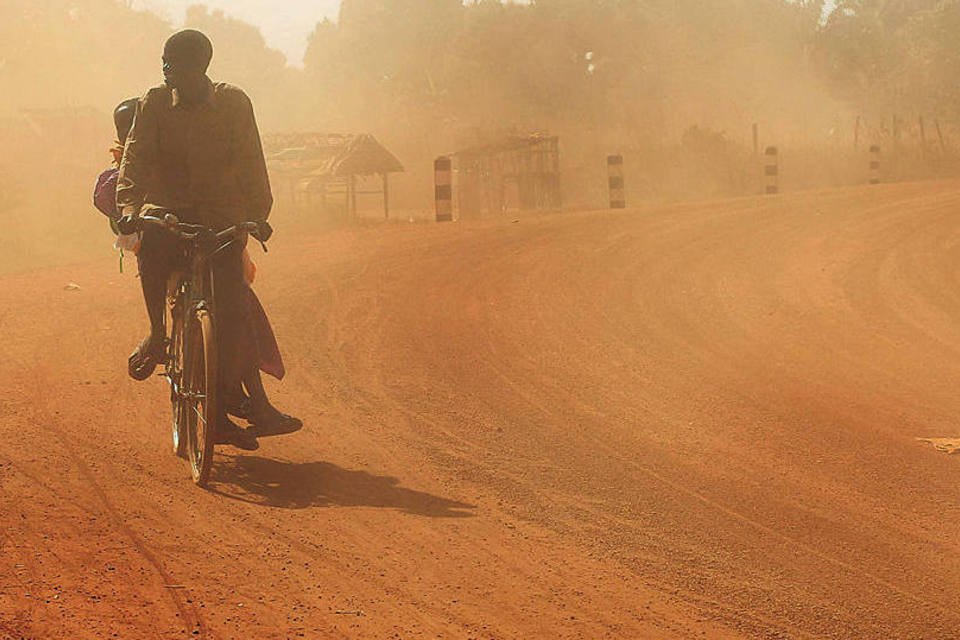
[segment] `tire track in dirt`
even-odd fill
[[[36,581],[38,577],[36,573],[26,561],[21,563],[15,563],[11,569],[10,573],[23,590],[24,594],[30,593],[31,589],[28,583],[23,580],[17,572],[17,568],[22,566],[31,576],[32,581]],[[5,621],[0,615],[0,632],[9,633],[11,638],[18,639],[24,635],[22,630],[18,631],[11,625],[16,624],[16,620]],[[25,612],[21,612],[15,617],[24,618],[28,621],[34,619],[35,613],[38,607],[38,601],[31,598],[29,606]],[[16,545],[14,541],[4,528],[1,532],[4,538],[10,547],[10,554],[15,554]],[[3,545],[0,545],[0,554],[4,551]],[[9,559],[11,555],[4,556]]]
[[[8,279],[0,309],[29,304],[26,283],[52,292],[52,314],[90,324],[86,343],[63,334],[54,317],[4,328],[11,362],[36,377],[0,376],[20,396],[42,387],[51,395],[27,409],[0,404],[0,415],[31,413],[21,441],[2,436],[15,467],[34,477],[41,500],[31,518],[46,508],[64,528],[79,509],[107,516],[83,529],[127,541],[144,564],[141,587],[190,576],[182,611],[165,590],[153,605],[203,627],[208,637],[458,637],[524,638],[545,637],[951,638],[960,620],[960,570],[943,559],[957,550],[959,503],[954,460],[917,445],[912,437],[944,430],[960,406],[950,392],[960,346],[957,274],[946,266],[960,249],[949,241],[960,185],[935,182],[604,212],[522,216],[516,224],[503,220],[345,230],[296,240],[263,258],[261,290],[292,372],[277,393],[283,407],[308,418],[307,430],[289,438],[267,440],[257,454],[218,455],[214,492],[196,492],[169,453],[163,385],[134,386],[123,379],[121,349],[95,347],[99,338],[142,331],[135,292],[88,284],[80,272],[81,293],[59,293],[63,270]],[[112,405],[58,415],[53,409],[110,392]],[[47,637],[64,637],[38,610],[25,622]],[[113,614],[80,604],[76,620]],[[145,618],[131,624],[144,636],[159,633]],[[48,563],[25,563],[47,581]],[[77,382],[58,379],[72,368],[85,372]],[[65,471],[71,492],[46,498],[63,483]],[[34,455],[51,438],[56,451]],[[89,484],[89,501],[72,495]]]
[[[784,534],[742,511],[730,507],[683,483],[672,480],[650,468],[634,463],[629,463],[638,471],[679,493],[685,494],[735,521],[742,522],[765,536],[776,539],[853,575],[870,581],[934,611],[940,615],[950,616],[954,613],[949,607],[928,599],[916,593],[904,590],[889,580],[823,552],[800,540]],[[532,308],[539,311],[537,317],[546,335],[550,335],[548,328],[556,323],[554,318],[547,319],[544,315],[545,305],[538,305],[537,291],[543,291],[544,278],[537,279],[535,270],[527,273],[526,281],[533,283],[526,287],[522,297],[530,299]],[[637,264],[620,272],[620,282],[629,283],[641,277],[650,278],[649,265]],[[691,267],[689,260],[681,262],[681,258],[674,259],[659,260],[656,265],[658,271]],[[731,241],[721,236],[711,235],[703,241],[705,250]],[[610,243],[605,250],[629,248],[632,238],[629,234],[619,238],[619,244]],[[701,260],[706,261],[710,258],[710,251],[697,251],[696,239],[692,245],[688,239],[687,249],[701,254]],[[772,619],[759,617],[764,621],[763,628],[769,631],[782,626],[782,620],[777,626]],[[742,216],[743,211],[725,211],[715,217],[726,219]],[[687,342],[692,354],[701,351],[698,344]],[[763,246],[752,239],[745,242],[741,236],[740,243],[755,246]],[[790,631],[796,634],[807,635],[802,629],[795,627]],[[685,335],[691,335],[691,327],[685,327]],[[697,221],[697,225],[704,225],[702,215]],[[594,516],[603,516],[599,510],[593,510]],[[490,344],[501,344],[499,340],[490,340]],[[504,376],[511,385],[517,382]],[[721,362],[723,357],[718,357],[717,362]]]
[[[34,424],[42,424],[47,432],[53,434],[67,456],[113,523],[114,528],[128,540],[131,546],[152,568],[160,581],[160,590],[177,611],[186,634],[200,638],[213,638],[194,604],[189,603],[189,590],[179,584],[165,568],[157,556],[146,546],[142,540],[129,526],[85,460],[84,456],[80,454],[65,431],[59,425],[59,417],[49,413],[42,406],[35,406],[31,408]],[[33,388],[43,388],[42,380],[35,376]],[[91,443],[90,447],[95,448],[95,443]],[[25,395],[27,391],[20,390]]]
[[[521,323],[502,332],[503,319],[492,311],[458,327],[461,335],[469,335],[471,331],[478,330],[483,334],[470,344],[483,353],[482,366],[492,371],[500,386],[512,388],[518,401],[540,414],[549,414],[553,386],[540,376],[533,385],[531,377],[537,363],[543,364],[541,342],[554,344],[579,354],[580,350],[575,346],[580,338],[585,350],[595,350],[594,334],[581,335],[572,331],[553,331],[558,327],[585,326],[583,309],[569,306],[573,311],[568,316],[558,315],[556,302],[557,288],[552,283],[563,282],[566,275],[543,269],[543,265],[557,265],[558,257],[538,251],[545,240],[533,233],[525,237],[524,252],[515,264],[503,268],[510,257],[508,252],[499,250],[483,253],[483,263],[473,263],[468,252],[461,250],[460,262],[468,260],[459,276],[466,272],[466,277],[449,286],[437,277],[418,282],[419,287],[435,291],[451,300],[450,305],[431,315],[449,318],[457,316],[456,304],[466,299],[481,308],[485,302],[485,294],[506,286],[511,288],[501,296],[523,300],[525,309],[537,316],[537,326],[531,328]],[[736,207],[722,207],[714,215],[707,204],[699,213],[689,206],[683,213],[690,214],[689,221],[676,227],[674,237],[683,241],[683,253],[675,254],[666,249],[657,256],[653,271],[640,272],[641,266],[624,269],[616,274],[622,282],[669,280],[672,272],[685,274],[684,284],[696,276],[709,285],[711,276],[706,268],[717,269],[712,263],[730,253],[727,249],[731,244],[749,249],[742,259],[747,266],[756,259],[750,254],[771,245],[771,238],[781,245],[803,242],[805,234],[809,234],[814,212],[807,221],[779,200],[766,201],[740,202]],[[743,384],[743,375],[738,369],[736,360],[728,360],[740,345],[725,333],[720,340],[705,330],[706,326],[687,314],[702,306],[715,303],[716,296],[707,289],[707,296],[695,300],[692,309],[679,306],[683,315],[666,316],[674,325],[661,325],[655,335],[658,350],[678,337],[673,353],[668,355],[671,361],[686,358],[702,361],[708,375],[707,383],[718,387],[717,393],[735,397],[742,393],[737,386]],[[673,486],[693,492],[692,497],[697,500],[704,498],[732,512],[734,522],[746,520],[768,529],[757,529],[751,524],[759,537],[771,538],[771,542],[817,559],[825,574],[841,570],[850,575],[850,581],[864,579],[875,586],[872,591],[887,591],[891,598],[903,600],[905,604],[917,598],[936,612],[930,615],[952,614],[953,608],[941,599],[929,597],[916,589],[904,589],[880,573],[869,570],[865,565],[844,563],[844,552],[832,550],[828,553],[820,551],[820,547],[794,535],[769,536],[767,531],[778,531],[769,526],[767,518],[756,517],[753,510],[739,507],[741,501],[715,500],[712,492],[697,491],[700,483],[689,484],[685,482]],[[828,194],[822,207],[829,217],[825,225],[843,225],[848,219],[845,209],[865,220],[877,214],[868,207],[861,209],[863,196],[859,193]],[[649,240],[651,230],[640,223],[624,222],[624,218],[598,214],[595,222],[579,221],[589,232],[576,238],[580,244],[585,240],[590,252],[599,250],[591,244],[591,235],[600,222],[609,223],[610,229],[604,236],[609,238],[621,231]],[[479,444],[485,439],[468,438],[453,464],[476,464],[469,459],[490,449]],[[728,237],[713,235],[703,238],[702,251],[697,248],[698,227],[703,228],[699,235],[714,234],[718,229],[711,219],[727,221]],[[737,403],[763,411],[763,400],[758,401],[754,392],[737,398]],[[560,252],[573,246],[570,238],[556,234],[550,238]],[[891,211],[913,210],[903,204],[904,197],[898,197],[893,204],[888,202],[882,206]],[[502,318],[525,319],[519,306],[502,310]],[[917,199],[922,203],[929,200],[935,202],[937,207],[950,206],[950,200],[938,195]],[[598,303],[591,287],[582,287],[581,291],[591,291],[590,301],[598,312],[604,313],[606,305]],[[631,336],[633,327],[624,324],[622,330],[609,332],[614,340],[622,336]],[[440,330],[445,332],[436,337],[442,345],[455,339],[454,330]],[[667,411],[659,410],[652,413],[668,423],[677,419]],[[623,314],[625,303],[612,310],[614,322],[628,316]],[[577,400],[579,394],[574,390],[572,397],[563,399],[566,407]],[[621,263],[621,258],[615,255],[603,257],[610,264]],[[444,372],[453,380],[462,381],[451,368]],[[662,478],[667,477],[655,467],[646,466],[645,471],[652,471]],[[770,256],[783,262],[790,258],[790,254]],[[668,379],[659,384],[668,389],[676,383]],[[514,453],[509,460],[522,463],[524,458]],[[635,345],[627,345],[627,353],[639,353]],[[589,442],[589,447],[598,452],[603,445]],[[411,353],[412,358],[424,358],[425,351]],[[611,385],[605,392],[616,394],[618,385]],[[556,231],[568,223],[559,222],[549,230]],[[577,256],[567,255],[565,264],[572,264]],[[521,477],[514,472],[508,472],[505,476],[514,479]],[[629,395],[615,396],[616,401],[629,399]],[[526,279],[533,284],[513,287]],[[727,381],[721,380],[725,374],[735,374]],[[412,320],[412,315],[399,325],[404,326]],[[777,216],[771,216],[767,210],[772,207]],[[725,248],[714,256],[713,248]],[[484,375],[484,383],[490,388],[490,381]],[[616,449],[607,449],[608,454],[616,454]],[[800,383],[805,382],[805,375],[797,378]],[[541,395],[549,399],[545,402],[537,399]],[[763,278],[757,278],[757,283],[767,283]],[[629,239],[624,244],[628,250],[631,244]],[[572,467],[568,463],[556,469]],[[396,340],[410,340],[409,335]],[[479,283],[490,284],[484,289]],[[449,361],[457,356],[445,356]],[[553,496],[555,504],[561,498]],[[669,479],[678,474],[670,472]]]

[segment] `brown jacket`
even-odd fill
[[[224,83],[213,83],[209,81],[204,101],[190,106],[181,102],[177,90],[164,86],[152,88],[140,99],[133,127],[126,142],[117,187],[117,206],[123,214],[137,213],[145,206],[173,210],[182,220],[223,228],[237,222],[266,220],[273,202],[259,134],[251,101],[241,89]]]

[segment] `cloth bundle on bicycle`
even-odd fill
[[[102,213],[110,219],[110,226],[115,235],[120,235],[116,222],[121,217],[116,202],[119,170],[124,152],[124,146],[134,121],[136,109],[139,100],[135,98],[130,98],[120,103],[114,111],[113,117],[117,135],[117,139],[109,151],[113,159],[113,166],[101,173],[96,182],[93,197],[94,206]]]
[[[97,210],[98,210],[110,220],[110,226],[114,233],[118,235],[119,233],[116,223],[120,216],[116,203],[116,192],[119,172],[119,168],[113,167],[101,173],[96,182],[93,195],[93,203]]]

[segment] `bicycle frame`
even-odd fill
[[[171,401],[173,412],[173,434],[174,449],[178,456],[189,458],[194,482],[202,487],[207,481],[211,467],[219,401],[216,332],[214,304],[216,294],[213,261],[216,255],[230,246],[244,234],[257,228],[257,223],[245,223],[217,232],[198,225],[180,223],[171,213],[164,218],[144,216],[139,219],[139,225],[150,224],[174,234],[180,241],[186,260],[186,267],[182,273],[176,274],[176,284],[168,293],[169,327],[165,327],[167,350],[163,375],[171,386]]]
[[[215,297],[212,261],[214,256],[228,247],[235,241],[235,237],[223,242],[212,251],[204,251],[204,242],[219,241],[219,235],[200,228],[196,233],[180,233],[179,237],[183,240],[188,266],[184,273],[176,273],[177,282],[168,301],[171,318],[175,318],[178,313],[181,320],[181,329],[186,327],[185,321],[201,310],[212,313]],[[171,385],[175,394],[186,400],[202,400],[202,397],[194,397],[180,389],[180,381],[174,379],[174,375],[183,372],[169,370],[163,375]],[[173,337],[170,333],[174,327],[165,327],[165,331],[168,335],[168,344],[173,344]],[[168,352],[167,369],[173,364],[173,354]]]

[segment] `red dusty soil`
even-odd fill
[[[125,376],[125,356],[146,326],[135,279],[117,275],[112,260],[0,278],[0,638],[956,638],[960,623],[960,462],[916,438],[960,435],[960,184],[926,183],[651,208],[440,225],[389,226],[278,240],[261,262],[258,289],[274,321],[291,373],[273,392],[280,406],[306,419],[304,432],[267,441],[252,455],[223,448],[209,492],[192,487],[186,467],[170,453],[165,385],[158,379],[137,385]]]

